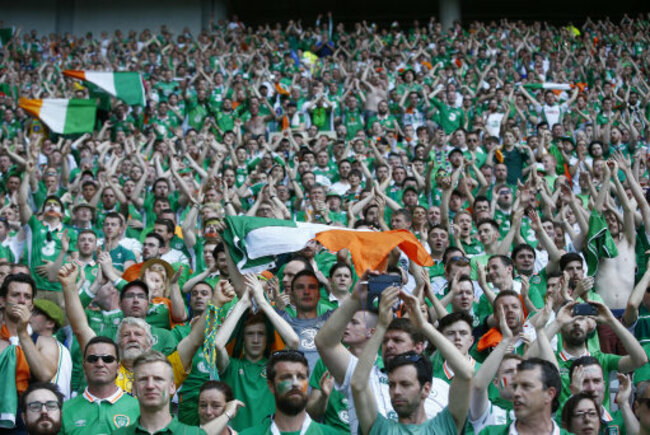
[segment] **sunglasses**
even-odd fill
[[[276,351],[271,354],[272,357],[277,357],[285,355],[299,355],[303,357],[304,357],[304,353],[302,351],[294,350],[288,350],[284,349],[286,350],[280,350]]]
[[[403,361],[411,363],[417,363],[420,361],[425,360],[423,356],[419,354],[403,354],[401,355],[396,355],[393,359],[393,361]]]
[[[456,261],[459,262],[470,263],[470,261],[467,257],[461,256],[451,256],[447,261],[447,263],[454,261],[455,263]]]
[[[114,362],[118,360],[117,359],[116,357],[111,355],[88,355],[86,358],[86,362],[93,364],[97,362],[98,362],[100,358],[104,363],[109,364]]]

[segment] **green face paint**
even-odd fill
[[[285,380],[278,383],[277,388],[277,392],[281,395],[283,395],[294,389],[298,389],[303,392],[306,393],[308,389],[308,382],[305,380],[300,380],[295,378],[290,380]]]
[[[290,391],[293,387],[293,381],[291,380],[286,380],[278,383],[277,388],[277,390],[279,394],[283,395]]]

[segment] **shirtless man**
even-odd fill
[[[250,103],[250,108],[249,110],[251,115],[250,119],[245,122],[244,126],[246,131],[250,133],[254,136],[264,135],[266,131],[266,123],[274,119],[273,110],[270,115],[262,116],[260,114],[260,106],[259,99],[253,98]]]
[[[615,174],[613,178],[618,198],[623,208],[623,224],[619,220],[618,214],[610,209],[605,209],[604,216],[611,234],[618,250],[618,255],[613,258],[601,258],[595,278],[595,290],[602,298],[605,304],[612,310],[616,317],[621,317],[634,286],[635,268],[636,262],[635,251],[636,229],[634,213],[635,213],[635,205],[629,199],[617,175],[618,171],[618,164],[614,161],[609,161],[605,169],[604,181],[596,201],[595,209],[600,210],[607,199],[611,174]],[[633,175],[629,174],[628,180],[633,179]]]
[[[388,95],[385,84],[381,82],[377,76],[373,74],[368,81],[362,78],[361,82],[368,90],[365,95],[364,110],[370,112],[379,112],[378,107],[380,102],[387,99]]]

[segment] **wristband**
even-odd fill
[[[223,414],[226,415],[227,419],[230,421],[232,418],[225,410]]]

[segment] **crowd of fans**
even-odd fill
[[[458,24],[445,31],[435,19],[382,29],[363,21],[348,29],[327,14],[310,27],[299,21],[252,28],[235,18],[195,35],[167,30],[76,36],[16,29],[0,50],[0,191],[0,310],[0,430],[4,433],[301,433],[483,433],[650,433],[650,267],[650,206],[648,202],[650,119],[650,19],[646,16],[555,27],[545,23],[502,22]],[[433,258],[434,267],[419,267],[397,248],[387,257],[385,271],[355,271],[347,250],[331,253],[312,241],[301,251],[277,257],[277,267],[258,274],[241,274],[222,238],[225,217],[238,214],[376,231],[410,230]],[[19,98],[90,98],[99,101],[95,131],[71,137],[50,134],[46,125],[17,106]],[[145,106],[129,106],[87,83],[62,76],[62,70],[140,71],[147,94]],[[377,305],[369,304],[368,287],[378,273],[393,275],[401,285],[386,287]]]

